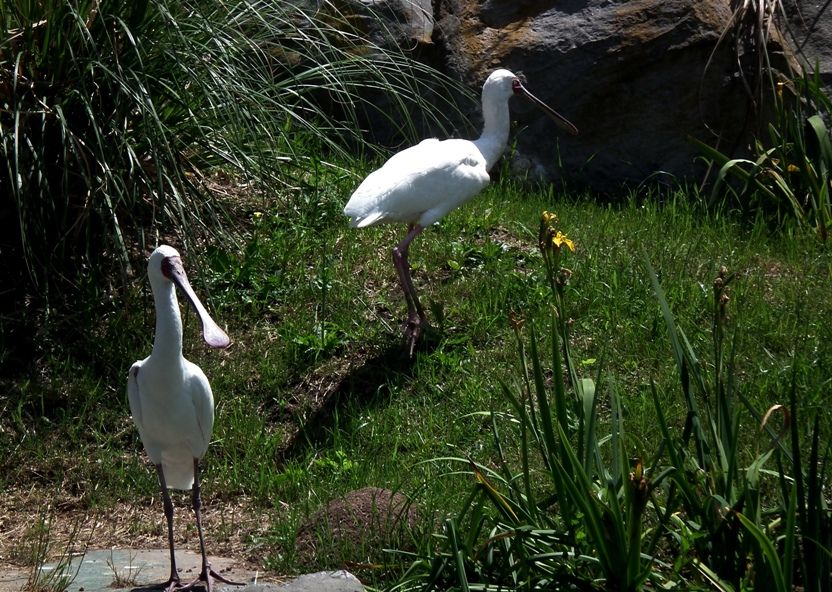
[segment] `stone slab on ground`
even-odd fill
[[[88,550],[85,555],[76,557],[67,573],[74,578],[67,592],[149,592],[154,589],[152,585],[165,581],[169,575],[169,555],[167,549],[139,550],[114,549],[110,550]],[[243,582],[244,586],[232,586],[216,582],[214,592],[364,592],[364,587],[356,577],[345,571],[322,572],[307,574],[283,582],[264,581],[260,574],[241,566],[232,558],[210,557],[212,568],[227,579]],[[0,592],[18,592],[26,583],[30,573],[26,569],[5,567],[0,576]],[[200,573],[201,555],[188,551],[178,551],[176,555],[182,581],[188,582]],[[43,568],[44,573],[55,572],[56,563],[47,563]],[[121,584],[115,581],[121,577]]]

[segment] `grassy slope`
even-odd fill
[[[266,548],[273,566],[285,571],[294,568],[289,542],[300,520],[328,499],[363,485],[390,487],[412,494],[427,511],[453,511],[470,484],[465,477],[445,478],[448,471],[464,468],[448,462],[424,462],[441,456],[472,457],[485,462],[492,453],[488,423],[473,412],[502,406],[495,387],[498,380],[516,377],[515,339],[506,314],[511,310],[542,327],[548,313],[548,292],[536,246],[538,217],[543,209],[554,210],[578,249],[567,261],[573,271],[568,305],[572,313],[573,350],[586,373],[615,381],[625,404],[634,451],[649,453],[656,447],[655,421],[647,387],[655,379],[664,395],[667,416],[680,422],[683,404],[672,374],[672,358],[641,255],[644,251],[657,270],[675,314],[705,363],[710,359],[711,283],[721,265],[736,273],[731,310],[740,335],[738,354],[742,391],[763,408],[784,400],[793,355],[801,361],[801,392],[809,409],[820,410],[832,360],[829,284],[832,255],[812,240],[768,233],[764,227],[699,216],[678,197],[658,206],[648,198],[609,208],[578,197],[536,193],[505,184],[496,186],[419,237],[410,250],[415,280],[437,329],[432,345],[410,361],[402,356],[398,326],[405,308],[388,255],[402,228],[349,229],[339,211],[353,181],[335,180],[328,191],[249,206],[251,237],[243,253],[209,250],[207,270],[186,266],[236,343],[228,352],[211,352],[199,343],[194,315],[186,317],[186,356],[200,364],[212,380],[217,406],[215,441],[206,460],[205,480],[213,495],[226,499],[245,494],[273,513],[273,531]],[[153,306],[142,276],[128,302],[91,305],[88,318],[97,319],[75,349],[48,342],[37,371],[10,385],[12,394],[4,404],[0,446],[9,451],[0,462],[0,484],[70,488],[93,506],[153,496],[156,485],[128,416],[123,377],[130,363],[150,351]],[[749,453],[759,431],[747,416]],[[309,428],[293,443],[287,442],[299,423]],[[335,401],[317,415],[318,402]]]

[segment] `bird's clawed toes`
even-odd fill
[[[165,592],[181,592],[193,590],[203,590],[210,592],[214,589],[214,582],[220,582],[224,584],[235,586],[244,586],[246,583],[232,581],[224,577],[212,569],[210,565],[205,566],[199,576],[192,581],[186,584],[182,583],[179,577],[172,577],[166,582],[152,589],[159,589]]]
[[[186,584],[182,583],[180,579],[176,578],[177,579],[172,579],[167,583],[162,585],[164,592],[180,592],[184,590],[192,590],[196,582],[196,581]]]
[[[164,592],[174,592],[181,589],[182,585],[180,579],[177,577],[171,577],[168,581],[159,585],[158,588],[164,590]]]
[[[213,570],[209,565],[207,568],[207,573],[205,573],[201,576],[201,580],[203,577],[207,581],[215,580],[229,585],[236,586],[242,586],[246,585],[242,582],[237,582],[227,579],[218,573]]]
[[[178,580],[170,581],[164,589],[167,592],[182,592],[188,590],[204,590],[207,592],[214,590],[214,581],[234,586],[244,586],[246,583],[232,581],[227,579],[215,571],[208,565],[197,578],[187,584],[183,584]]]
[[[404,329],[404,338],[407,344],[409,356],[412,357],[417,343],[427,325],[426,319],[423,315],[415,314],[416,313],[409,315],[409,316]]]

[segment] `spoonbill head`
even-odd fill
[[[181,289],[200,319],[203,329],[203,336],[207,344],[214,348],[226,348],[230,343],[230,338],[211,317],[190,285],[180,255],[176,249],[167,245],[162,245],[153,251],[148,260],[148,276],[157,306],[161,303],[166,306],[178,304],[174,287]],[[181,334],[181,319],[176,323],[179,314],[173,314],[171,320],[178,325]],[[160,318],[157,311],[157,320]]]
[[[426,321],[425,315],[412,282],[408,260],[409,245],[425,228],[482,191],[490,182],[489,172],[502,155],[508,142],[510,127],[509,100],[516,95],[529,101],[569,134],[578,134],[577,128],[563,116],[536,97],[526,88],[518,76],[506,69],[498,69],[490,74],[482,88],[483,131],[477,140],[446,139],[427,139],[392,156],[378,169],[368,175],[351,196],[343,211],[355,228],[384,223],[404,223],[408,225],[408,234],[393,248],[392,256],[409,311],[404,332],[411,356]]]
[[[212,571],[207,558],[201,523],[201,503],[199,478],[200,460],[208,449],[214,422],[214,401],[210,383],[200,367],[185,359],[182,354],[182,324],[176,292],[177,287],[182,290],[200,318],[206,343],[214,348],[226,348],[231,340],[211,317],[190,285],[179,254],[173,247],[162,245],[152,253],[148,261],[148,276],[153,293],[156,316],[156,328],[152,350],[148,357],[132,364],[128,376],[128,399],[133,419],[147,454],[157,470],[167,523],[171,570],[169,579],[164,585],[167,591],[186,589],[199,582],[210,592],[214,579],[233,584]],[[202,570],[198,578],[189,585],[182,585],[176,567],[173,538],[173,508],[168,488],[192,490],[192,499],[202,555]]]

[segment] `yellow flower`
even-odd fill
[[[558,223],[558,219],[555,213],[544,211],[541,217],[541,221],[544,226],[552,226]]]
[[[787,167],[787,171],[790,173],[795,173],[800,172],[800,168],[797,166],[793,164],[789,164]]]
[[[258,219],[262,217],[263,215],[263,213],[259,211],[254,211],[253,214],[254,219]]]
[[[564,245],[572,252],[575,252],[575,247],[573,241],[560,231],[557,231],[557,233],[552,239],[553,245],[559,249]]]

